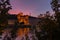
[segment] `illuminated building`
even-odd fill
[[[9,15],[8,22],[8,24],[13,24],[17,21],[20,22],[24,22],[25,25],[35,25],[39,22],[37,21],[40,21],[40,19],[36,17],[34,17],[27,15],[23,15],[20,14],[16,15]]]

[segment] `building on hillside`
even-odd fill
[[[28,24],[32,25],[36,25],[40,20],[40,18],[30,16],[26,15],[19,14],[17,15],[12,15],[10,14],[8,18],[8,24],[13,25],[16,21],[20,22],[24,22],[25,25],[30,25]]]
[[[23,13],[21,13],[17,15],[18,22],[20,23],[24,22],[24,25],[29,25],[29,16],[27,15],[23,15]]]

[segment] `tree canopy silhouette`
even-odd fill
[[[13,8],[11,8],[11,5],[9,0],[0,0],[0,30],[5,28],[7,26],[8,22],[8,11]]]

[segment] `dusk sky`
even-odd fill
[[[52,12],[51,5],[50,4],[51,0],[10,0],[10,2],[12,6],[12,10],[10,10],[10,13],[13,14],[18,14],[19,12],[23,12],[23,14],[25,14],[29,15],[31,13],[32,16],[37,16],[42,13],[46,13],[44,12],[48,11]]]

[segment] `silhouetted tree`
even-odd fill
[[[2,36],[2,30],[7,28],[8,26],[8,15],[7,15],[9,10],[11,9],[10,1],[8,0],[0,0],[0,33]]]
[[[7,18],[8,20],[7,16],[8,12],[11,8],[10,1],[8,0],[1,0],[0,3],[0,27],[2,23],[3,26],[3,24],[7,24]]]
[[[55,13],[55,18],[57,21],[58,25],[58,29],[56,29],[56,32],[55,32],[53,40],[58,40],[56,39],[60,40],[59,36],[60,38],[60,8],[59,10],[60,6],[60,2],[59,4],[60,1],[58,0],[52,0],[51,5],[52,9]]]
[[[46,14],[44,18],[41,18],[41,21],[38,22],[39,27],[41,31],[40,33],[39,31],[40,39],[43,40],[48,40],[46,39],[51,40],[52,40],[53,35],[55,30],[57,29],[58,25],[56,22],[57,21],[52,20],[51,16]],[[41,32],[44,36],[41,37]],[[45,12],[48,13],[50,12]]]

